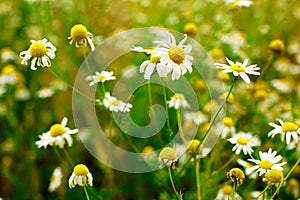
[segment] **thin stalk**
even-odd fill
[[[65,81],[57,74],[50,68],[52,67],[48,67],[49,71],[58,79],[62,81],[71,89],[77,92],[83,96],[84,96],[88,99],[92,101],[93,101],[95,100],[91,98],[85,94],[81,92],[81,91],[74,87],[72,85]]]
[[[169,114],[168,110],[167,97],[165,85],[164,83],[163,89],[163,93],[165,105],[166,114],[167,128],[167,132],[171,133],[170,134],[170,138],[172,136],[172,132],[170,126]]]
[[[265,192],[266,192],[269,187],[270,186],[266,186],[264,189],[254,200],[257,200],[262,194],[263,196]],[[263,197],[263,199],[264,199],[264,198]]]
[[[85,195],[87,199],[88,200],[90,200],[86,187],[85,185],[84,188]]]
[[[231,195],[231,199],[234,200],[235,200],[234,196],[236,188],[236,184],[237,183],[233,182],[233,189]]]
[[[72,159],[69,154],[65,148],[63,148],[63,151],[65,155],[67,158],[67,159],[71,166],[74,166],[74,163]]]
[[[196,164],[195,168],[196,172],[196,176],[197,190],[197,199],[200,200],[201,200],[201,190],[200,175],[200,159],[195,158],[196,160]]]
[[[175,187],[174,182],[172,176],[171,167],[168,167],[169,176],[173,190],[179,200],[182,200],[182,194],[178,193]]]
[[[84,60],[87,66],[89,74],[92,74],[91,71],[89,63],[87,57],[86,52],[84,47],[82,47],[83,57],[84,55]]]
[[[260,77],[259,75],[259,79],[262,79],[268,69],[269,69],[274,58],[274,53],[272,53],[269,57],[266,63],[263,68]]]
[[[184,135],[181,124],[181,113],[179,108],[177,111],[177,122],[180,136],[182,140],[186,145],[187,143],[187,142]]]
[[[64,161],[59,152],[56,146],[53,146],[53,148],[55,152],[55,153],[58,157],[61,162],[63,163],[63,161]]]

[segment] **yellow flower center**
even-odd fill
[[[269,43],[269,47],[271,50],[272,51],[275,53],[279,53],[278,54],[282,52],[284,50],[285,46],[282,40],[278,39],[274,40],[273,40]]]
[[[245,179],[245,175],[243,171],[241,169],[237,168],[232,168],[229,172],[229,173],[233,178],[238,179]]]
[[[29,48],[30,55],[33,57],[37,57],[38,58],[46,55],[47,51],[47,49],[45,45],[46,44],[44,44],[40,42],[36,42],[32,44],[31,44]]]
[[[228,117],[225,117],[223,120],[223,122],[224,126],[229,127],[233,127],[234,125],[232,118]]]
[[[7,65],[5,65],[2,70],[2,73],[6,75],[7,75],[11,74],[15,72],[15,69],[13,65],[9,64]]]
[[[187,146],[187,152],[191,154],[194,153],[196,153],[201,151],[202,145],[200,145],[200,141],[196,139],[192,139],[194,140],[191,140]],[[198,146],[198,151],[196,152],[195,151]]]
[[[75,41],[79,41],[83,39],[88,37],[88,32],[85,26],[81,24],[78,24],[74,26],[71,29],[71,34],[70,32],[71,38]]]
[[[120,101],[118,100],[110,100],[109,103],[110,105],[115,106],[119,106],[120,105]]]
[[[237,142],[241,145],[247,145],[249,141],[249,139],[241,136],[237,138]]]
[[[267,180],[273,183],[280,183],[283,177],[283,172],[279,170],[275,169],[274,169],[270,170],[270,171],[266,173],[266,176]]]
[[[176,161],[178,158],[176,153],[174,149],[170,147],[166,147],[160,152],[159,157],[161,159],[168,159],[166,160]]]
[[[173,98],[181,100],[185,100],[185,96],[183,94],[177,93],[175,94],[174,94]]]
[[[185,33],[190,36],[192,37],[196,36],[198,32],[198,28],[196,24],[194,23],[190,23],[192,22],[185,24],[184,28],[183,29],[184,33]]]
[[[154,152],[154,148],[151,146],[145,146],[142,151],[142,152],[147,154],[150,153]]]
[[[101,74],[100,75],[99,74],[97,78],[98,80],[100,82],[104,81],[107,77],[105,75]]]
[[[178,46],[174,46],[170,48],[168,52],[170,59],[177,64],[181,64],[184,60],[186,56],[186,53],[182,47]]]
[[[260,160],[259,166],[260,168],[265,169],[270,169],[273,165],[274,164],[270,161],[268,160],[262,160],[261,162]]]
[[[236,64],[234,64],[230,66],[230,69],[237,72],[245,72],[245,68],[243,66]]]
[[[232,186],[227,184],[225,185],[221,188],[222,192],[226,195],[231,195],[231,194],[233,190]]]
[[[160,63],[160,61],[161,57],[153,56],[151,53],[150,58],[150,62],[153,63]]]
[[[86,176],[89,172],[88,168],[84,165],[82,164],[77,164],[74,168],[73,173],[77,176]]]
[[[62,135],[66,132],[65,131],[64,127],[60,124],[55,124],[51,126],[50,131],[51,136],[54,137]]]
[[[295,123],[291,122],[285,122],[282,126],[282,131],[285,132],[290,132],[298,130],[297,129],[297,125]]]

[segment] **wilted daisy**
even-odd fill
[[[282,157],[281,155],[277,155],[276,157],[277,152],[276,151],[272,151],[272,149],[269,149],[268,152],[259,152],[260,158],[260,160],[251,159],[247,159],[250,161],[255,163],[256,165],[253,166],[248,169],[250,171],[248,172],[255,171],[260,174],[258,175],[260,176],[264,174],[272,169],[283,170],[282,166],[286,164],[286,162],[278,163],[281,159],[282,161]]]
[[[95,47],[92,40],[93,36],[87,29],[84,25],[80,24],[76,24],[71,28],[70,35],[68,38],[70,40],[69,44],[72,45],[73,42],[75,42],[75,46],[78,47],[82,46],[85,47],[89,44],[91,48],[91,51],[94,51],[95,49]]]
[[[40,140],[36,141],[36,143],[35,143],[38,147],[39,148],[44,147],[45,149],[48,145],[51,146],[57,146],[60,148],[64,148],[64,147],[66,143],[70,146],[73,144],[73,140],[71,136],[73,134],[78,133],[78,129],[75,129],[71,130],[70,128],[66,127],[68,119],[66,117],[62,120],[61,124],[55,124],[50,127],[50,130],[45,133],[44,133],[41,135],[39,135]]]
[[[160,167],[164,166],[163,165],[163,164],[168,167],[170,167],[175,163],[177,162],[178,158],[178,157],[175,150],[173,148],[169,147],[164,147],[166,148],[163,148],[159,155],[159,159],[158,157],[160,163]]]
[[[241,7],[248,7],[252,5],[253,3],[253,1],[251,0],[225,0],[225,4],[229,5],[233,5]]]
[[[220,188],[217,193],[217,197],[216,195],[215,200],[226,200],[231,199],[233,190],[233,187],[231,185],[227,184],[226,184]],[[242,200],[241,196],[237,193],[235,191],[234,195],[234,199],[237,200]]]
[[[97,70],[94,75],[89,76],[85,79],[91,82],[90,83],[89,85],[91,86],[95,85],[100,82],[103,83],[110,80],[114,80],[117,78],[112,74],[115,72],[109,71],[111,72],[107,71],[101,71],[101,72],[100,74]]]
[[[246,133],[242,132],[239,132],[231,138],[227,140],[231,143],[236,145],[232,148],[232,151],[236,151],[234,152],[239,155],[242,150],[245,155],[249,154],[252,154],[253,152],[253,151],[252,147],[261,145],[260,144],[260,140],[257,137],[253,136],[250,132]]]
[[[31,44],[28,50],[20,52],[20,58],[22,59],[21,64],[27,65],[27,61],[33,58],[31,61],[31,69],[33,70],[37,70],[36,65],[38,66],[45,67],[49,67],[51,66],[51,62],[50,59],[54,59],[55,58],[55,54],[56,48],[51,42],[44,38],[44,39],[36,41],[37,40],[31,40]]]
[[[230,73],[232,72],[235,77],[241,76],[241,77],[245,82],[249,84],[250,82],[250,80],[247,74],[258,75],[260,75],[260,73],[256,71],[260,69],[256,64],[254,65],[247,66],[248,62],[248,59],[245,59],[243,63],[238,62],[234,63],[234,62],[227,58],[226,59],[229,65],[219,63],[215,63],[216,67],[224,70],[221,71],[224,73]]]
[[[228,171],[226,175],[227,177],[227,178],[234,182],[236,185],[236,187],[239,187],[243,182],[245,178],[245,174],[244,173],[241,169],[237,168],[232,168],[229,172]]]
[[[132,109],[132,104],[123,102],[124,101],[119,100],[115,97],[111,96],[109,92],[106,92],[105,95],[105,97],[103,101],[103,105],[111,111],[116,112],[120,112],[118,111],[125,112],[130,112],[131,107]]]
[[[87,185],[92,186],[93,184],[93,178],[91,172],[90,174],[88,167],[83,164],[77,164],[74,168],[71,177],[69,179],[69,186],[70,188],[74,188],[76,185],[81,186],[85,186]]]
[[[49,192],[52,192],[56,190],[61,184],[61,182],[63,175],[61,167],[60,168],[59,166],[55,168],[52,175],[50,179],[50,183],[48,189]]]
[[[287,144],[290,144],[291,141],[299,142],[300,130],[300,126],[293,122],[284,122],[280,119],[277,119],[280,124],[280,125],[270,122],[269,125],[273,127],[274,129],[268,133],[268,136],[270,136],[274,139],[275,135],[280,134],[281,136],[282,141],[286,141]]]
[[[186,45],[184,45],[185,41],[187,40],[187,36],[185,33],[184,38],[185,39],[181,40],[177,45],[175,38],[172,34],[168,32],[168,42],[158,41],[154,41],[154,43],[160,45],[160,47],[155,48],[155,51],[153,56],[157,57],[161,57],[160,61],[165,64],[165,68],[164,74],[167,74],[172,71],[172,80],[174,80],[179,79],[181,75],[183,75],[188,71],[190,74],[192,71],[192,63],[193,57],[188,54],[192,51],[192,47],[190,44]],[[170,72],[169,69],[173,69]]]
[[[185,108],[189,108],[190,106],[188,102],[186,100],[184,95],[180,93],[175,93],[171,98],[171,100],[169,102],[169,106],[170,108],[174,107],[174,109]]]

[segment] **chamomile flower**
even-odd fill
[[[293,141],[297,142],[299,141],[300,133],[300,126],[293,122],[285,122],[280,119],[277,119],[280,124],[280,125],[270,122],[269,125],[273,127],[274,129],[269,132],[268,135],[269,137],[270,135],[273,139],[275,136],[275,135],[280,134],[281,136],[282,141],[286,141],[287,144],[290,144],[292,140]]]
[[[269,183],[268,184],[272,185],[275,184],[279,184],[283,179],[283,174],[282,170],[275,169],[271,169],[271,170],[267,172],[264,179],[262,180]]]
[[[50,87],[44,86],[36,92],[36,96],[39,98],[43,99],[51,97],[54,95],[54,90]]]
[[[61,182],[63,175],[61,167],[60,168],[59,166],[55,168],[52,175],[50,179],[50,183],[48,189],[49,192],[52,192],[56,190],[61,184]]]
[[[234,152],[239,155],[242,150],[245,155],[249,154],[252,154],[253,152],[253,151],[252,147],[261,145],[260,144],[260,140],[257,137],[253,136],[250,132],[246,133],[242,132],[239,132],[231,138],[227,140],[231,143],[236,145],[232,148],[232,151],[236,151]]]
[[[241,7],[248,7],[252,5],[253,3],[253,1],[251,0],[225,0],[225,4],[228,5],[233,5]]]
[[[217,68],[223,69],[222,72],[225,73],[230,73],[232,72],[235,77],[241,76],[241,77],[245,82],[249,84],[250,82],[250,80],[247,74],[256,75],[260,75],[260,73],[256,71],[260,69],[256,64],[254,65],[247,66],[248,62],[248,59],[245,59],[243,63],[238,62],[234,63],[234,62],[227,58],[226,59],[229,65],[224,64],[216,63],[215,64]]]
[[[247,159],[250,161],[255,163],[256,165],[253,166],[248,169],[249,173],[252,171],[255,171],[260,174],[258,175],[260,176],[266,173],[272,169],[283,170],[282,166],[286,164],[286,162],[283,162],[279,163],[280,160],[282,160],[282,156],[281,155],[277,155],[276,157],[277,152],[276,151],[272,151],[272,149],[269,149],[268,152],[259,152],[260,160],[252,159]]]
[[[172,34],[168,32],[168,42],[158,41],[154,41],[155,44],[160,45],[159,47],[155,48],[155,51],[153,55],[155,57],[160,57],[160,62],[164,63],[166,65],[161,69],[161,73],[166,74],[170,73],[172,70],[172,80],[174,80],[179,79],[181,75],[183,75],[188,71],[190,74],[192,71],[192,64],[193,56],[192,56],[188,54],[192,51],[192,47],[190,44],[186,45],[184,45],[184,44],[187,39],[187,35],[185,34],[183,39],[177,44],[175,38]]]
[[[101,72],[100,74],[97,70],[94,75],[89,76],[85,79],[91,82],[90,83],[89,85],[91,86],[95,85],[100,82],[103,83],[110,80],[115,80],[116,78],[113,74],[114,72],[105,71],[101,71]]]
[[[231,185],[227,184],[226,184],[220,188],[217,193],[217,197],[216,195],[215,200],[227,200],[231,198],[232,197],[233,187]],[[234,195],[234,199],[237,200],[242,200],[241,196],[237,193],[235,191]]]
[[[245,168],[245,172],[246,176],[250,178],[251,179],[256,179],[257,177],[257,173],[256,173],[253,171],[251,171],[247,170],[253,166],[253,163],[248,162],[239,158],[238,160],[237,158],[237,163],[243,167]]]
[[[235,128],[233,120],[231,117],[225,117],[223,120],[216,125],[217,129],[222,129],[221,136],[223,139],[228,138],[226,137],[230,134],[234,135],[236,131]]]
[[[184,95],[180,93],[175,93],[171,98],[171,100],[169,102],[169,106],[170,108],[174,107],[174,109],[185,108],[189,108],[190,106],[188,102],[186,100]]]
[[[86,165],[82,164],[78,164],[74,167],[73,172],[69,179],[69,186],[70,188],[74,188],[76,185],[81,186],[85,186],[87,185],[92,186],[93,184],[93,179],[92,175],[89,171],[89,170]]]
[[[111,111],[116,112],[130,112],[131,107],[132,109],[132,104],[123,102],[124,101],[119,100],[115,97],[111,96],[109,92],[106,92],[105,95],[105,97],[103,101],[103,105]]]
[[[168,167],[170,167],[177,162],[178,158],[176,151],[172,148],[170,147],[167,147],[163,148],[159,155],[159,158],[158,159],[160,163],[160,169],[163,165],[163,164]]]
[[[137,46],[130,49],[133,51],[142,52],[143,52],[150,55],[150,59],[145,61],[141,64],[139,69],[140,73],[144,73],[144,78],[147,80],[149,80],[151,76],[155,71],[156,70],[159,76],[163,78],[168,76],[166,75],[172,71],[172,68],[167,66],[163,63],[161,61],[161,56],[155,56],[155,49],[145,49],[141,47]]]
[[[91,51],[94,51],[95,49],[95,47],[92,40],[93,36],[92,33],[88,32],[87,28],[84,25],[80,24],[76,24],[71,28],[70,35],[68,38],[70,40],[69,44],[72,45],[74,41],[74,43],[77,48],[81,46],[86,47],[88,43],[89,44],[91,48]]]
[[[36,41],[37,40],[31,40],[31,44],[28,50],[24,51],[21,52],[19,56],[22,59],[21,64],[27,65],[27,61],[31,59],[32,57],[31,64],[31,69],[33,70],[37,70],[36,66],[47,67],[51,67],[51,63],[50,59],[54,59],[55,58],[55,54],[56,48],[52,43],[45,38],[44,39]]]
[[[199,125],[207,121],[207,116],[203,114],[203,113],[199,111],[194,111],[196,112],[186,112],[184,115],[185,120],[189,122],[193,122],[194,124]]]
[[[78,133],[78,129],[75,129],[71,130],[70,128],[66,127],[68,119],[66,117],[62,120],[61,124],[55,124],[50,127],[50,130],[45,133],[44,133],[41,135],[39,135],[40,140],[36,141],[36,143],[35,143],[38,147],[39,148],[44,147],[45,149],[48,145],[51,146],[57,146],[60,148],[64,148],[64,147],[67,142],[68,146],[72,146],[73,142],[73,140],[71,136],[73,134]]]
[[[18,73],[19,73],[14,66],[15,65],[9,64],[5,65],[1,70],[0,79],[0,84],[5,85],[15,85],[18,81]]]

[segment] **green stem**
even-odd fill
[[[72,85],[65,81],[57,74],[50,68],[52,67],[48,67],[49,71],[58,79],[62,81],[71,89],[77,92],[83,96],[87,97],[89,100],[93,101],[95,100],[91,98],[85,94],[81,92],[81,91],[74,87]]]
[[[235,200],[234,196],[236,188],[236,184],[237,183],[233,182],[233,189],[231,195],[231,199],[234,200]]]
[[[90,200],[86,187],[85,185],[84,188],[85,195],[87,199],[88,200]]]
[[[196,174],[197,190],[197,199],[200,200],[201,200],[201,191],[200,176],[200,159],[195,158],[196,160],[196,167],[195,165]]]
[[[72,159],[69,154],[65,148],[63,148],[63,151],[65,155],[67,158],[67,159],[71,166],[74,166],[74,163]]]
[[[233,155],[225,164],[218,169],[212,173],[212,176],[218,172],[219,171],[220,171],[230,164],[237,156],[235,155]]]
[[[167,98],[167,94],[165,86],[165,82],[164,80],[163,93],[165,105],[166,114],[167,128],[167,133],[168,131],[170,135],[169,135],[171,139],[172,134],[173,136],[170,126],[169,114],[168,109]]]
[[[269,57],[266,63],[263,68],[260,77],[259,75],[259,79],[262,79],[268,69],[269,69],[274,58],[274,54],[272,53]]]
[[[90,67],[86,54],[85,47],[82,47],[83,55],[84,56],[84,60],[86,63],[88,70],[89,74],[91,75],[92,74],[91,71]]]
[[[265,192],[266,192],[269,187],[268,184],[265,188],[254,200],[257,200],[262,194],[263,196]],[[264,198],[263,197],[263,199],[264,199]]]
[[[179,108],[177,111],[177,120],[179,132],[181,138],[183,142],[183,143],[187,144],[187,142],[184,136],[184,135],[181,124],[181,113]]]
[[[169,176],[173,190],[179,200],[182,200],[182,194],[178,193],[175,187],[174,182],[172,176],[171,167],[168,167]]]
[[[55,153],[58,157],[61,162],[63,163],[64,161],[59,152],[56,146],[53,146],[53,148],[55,152]]]
[[[286,181],[293,171],[298,165],[300,161],[300,157],[286,176],[280,183],[273,195],[272,198],[272,199],[278,194],[280,189],[285,181]]]

